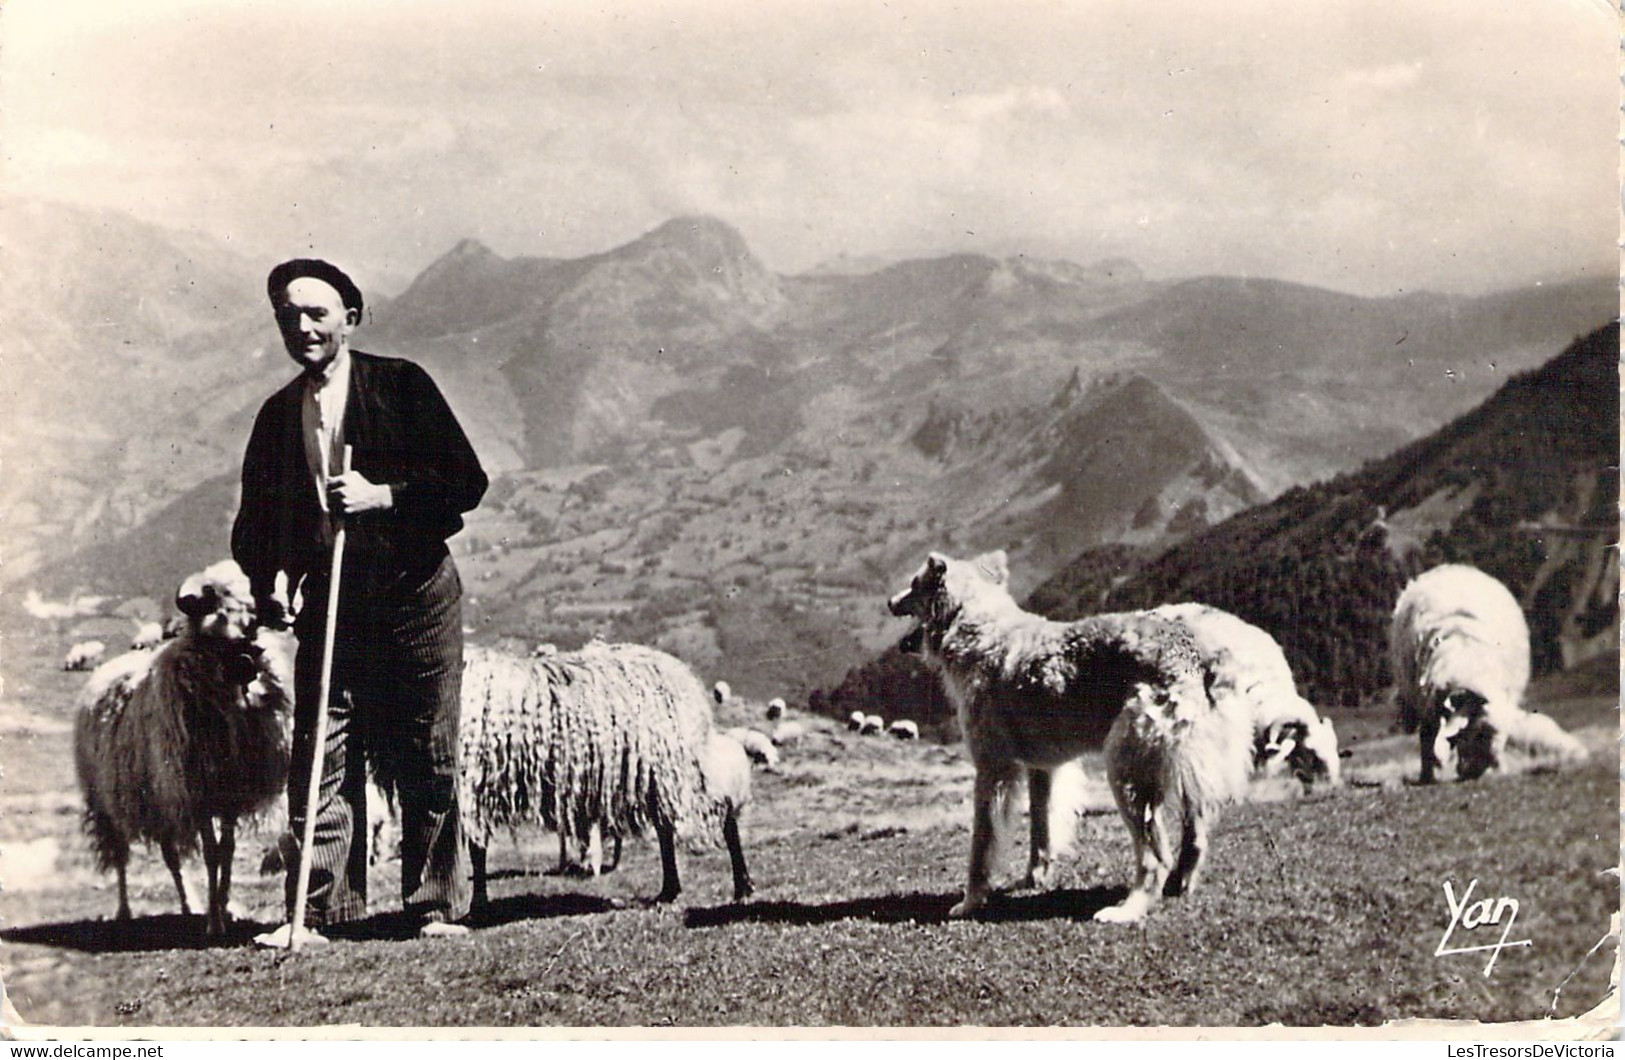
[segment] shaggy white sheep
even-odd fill
[[[738,818],[749,797],[749,764],[740,745],[716,732],[704,686],[686,665],[666,653],[638,646],[595,643],[575,652],[525,660],[478,646],[466,649],[462,689],[460,800],[474,865],[476,903],[486,901],[485,849],[495,831],[535,824],[579,842],[589,841],[594,827],[610,837],[656,833],[662,855],[663,885],[658,901],[674,901],[681,889],[675,857],[676,840],[710,840],[719,829],[731,856],[735,901],[752,892],[739,836]]]
[[[880,715],[865,715],[858,731],[863,735],[877,735],[885,731],[886,723]]]
[[[775,697],[768,702],[765,713],[766,720],[777,720],[783,717],[786,709],[786,704],[785,700],[779,697]]]
[[[82,671],[89,670],[103,659],[106,651],[106,644],[99,640],[91,640],[77,643],[71,646],[65,656],[62,666],[63,671]]]
[[[1390,627],[1389,648],[1401,723],[1406,733],[1418,733],[1422,783],[1433,783],[1436,771],[1455,758],[1457,779],[1474,779],[1501,764],[1501,755],[1509,740],[1530,749],[1571,759],[1586,758],[1586,748],[1548,718],[1525,711],[1521,704],[1530,676],[1529,632],[1522,610],[1510,592],[1494,578],[1468,565],[1450,564],[1434,568],[1411,581],[1400,596]]]
[[[847,723],[847,730],[857,732],[861,731],[867,716],[862,711],[854,711],[849,716]]]
[[[773,745],[782,747],[796,745],[806,736],[807,730],[803,723],[796,721],[784,721],[775,726],[770,736]]]
[[[718,680],[714,685],[712,691],[713,697],[717,705],[726,705],[730,700],[732,695],[730,686],[728,682],[723,680]]]
[[[887,731],[894,737],[901,740],[917,740],[920,734],[917,723],[911,720],[901,719],[892,722]]]
[[[780,759],[779,753],[771,737],[757,730],[741,726],[725,729],[727,735],[741,745],[746,754],[751,761],[769,770],[777,769]]]
[[[130,650],[145,650],[156,648],[165,638],[163,624],[152,621],[138,623],[131,639]]]
[[[132,839],[158,843],[180,896],[183,914],[191,912],[180,869],[182,859],[201,847],[209,881],[205,933],[215,937],[226,929],[236,822],[269,806],[284,789],[288,765],[287,715],[291,706],[291,661],[278,643],[256,638],[257,625],[248,580],[234,562],[224,561],[186,579],[177,595],[177,605],[189,621],[181,635],[154,651],[132,651],[116,657],[94,670],[81,696],[74,729],[75,767],[85,802],[84,824],[101,869],[117,871],[119,919],[130,918],[126,873]]]
[[[1215,701],[1223,697],[1240,697],[1254,723],[1254,768],[1268,775],[1287,770],[1307,787],[1321,781],[1335,787],[1341,783],[1341,762],[1336,733],[1331,718],[1321,718],[1314,707],[1298,694],[1291,669],[1280,646],[1270,634],[1225,611],[1198,602],[1157,607],[1151,613],[1179,623],[1190,633],[1210,674],[1209,692]]]

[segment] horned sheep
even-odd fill
[[[749,799],[750,764],[740,743],[715,730],[706,690],[690,668],[668,654],[635,645],[592,643],[579,651],[525,659],[477,646],[466,649],[462,688],[460,803],[474,864],[476,904],[486,901],[486,848],[494,832],[524,825],[539,825],[578,842],[588,841],[595,826],[606,836],[657,834],[664,882],[657,901],[674,901],[681,889],[675,855],[677,840],[713,840],[719,830],[730,856],[736,902],[753,890],[740,841],[739,817]]]
[[[1409,582],[1399,598],[1390,627],[1389,644],[1395,694],[1403,730],[1419,735],[1420,781],[1431,784],[1437,771],[1454,758],[1458,780],[1472,780],[1501,765],[1502,753],[1509,742],[1569,759],[1584,759],[1588,753],[1582,744],[1547,717],[1525,711],[1522,702],[1530,677],[1529,631],[1523,612],[1510,591],[1493,577],[1468,565],[1448,564],[1431,569]]]
[[[132,840],[158,843],[180,897],[183,914],[192,912],[180,872],[181,860],[201,847],[209,884],[204,932],[214,937],[226,930],[236,823],[270,806],[285,788],[289,754],[287,717],[291,707],[291,655],[278,635],[259,631],[248,581],[236,564],[226,560],[184,580],[175,602],[188,622],[179,637],[152,651],[128,651],[93,671],[79,700],[74,732],[74,756],[78,781],[85,800],[84,823],[100,869],[117,871],[119,919],[130,918],[126,873]]]

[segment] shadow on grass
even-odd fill
[[[126,920],[95,919],[36,925],[0,931],[0,941],[48,946],[91,953],[135,952],[241,946],[249,943],[254,935],[276,926],[239,919],[230,924],[225,935],[217,939],[205,938],[203,916],[172,913]]]
[[[961,894],[930,894],[915,892],[836,901],[822,904],[781,901],[750,902],[705,908],[690,908],[685,914],[685,926],[692,928],[720,927],[738,923],[773,923],[812,925],[853,919],[887,923],[910,922],[932,924],[948,922],[948,911]],[[1091,920],[1097,911],[1122,901],[1129,894],[1125,887],[1095,887],[1084,889],[1066,889],[1022,895],[994,894],[986,907],[971,919],[994,922],[1014,922],[1058,919]]]
[[[603,913],[632,907],[638,904],[599,896],[580,894],[524,894],[493,899],[470,914],[463,922],[476,929],[493,927],[518,921]]]

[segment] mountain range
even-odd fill
[[[1281,493],[1383,455],[1436,429],[1616,313],[1612,282],[1574,281],[1473,298],[1425,293],[1375,300],[1254,278],[1151,279],[1122,259],[1091,263],[962,255],[783,276],[765,269],[736,231],[712,217],[678,218],[625,245],[583,258],[503,258],[472,239],[458,243],[394,298],[372,298],[356,346],[419,359],[443,386],[496,482],[458,545],[478,637],[578,641],[595,633],[657,643],[762,694],[806,694],[882,645],[890,630],[879,602],[926,549],[1007,548],[1027,590],[1093,547],[1160,549]],[[256,405],[291,374],[263,299],[262,267],[205,238],[54,204],[8,201],[0,211],[14,283],[0,290],[9,325],[12,405],[24,411],[0,441],[11,474],[0,488],[7,555],[0,582],[40,589],[164,597],[183,574],[224,553],[240,453]]]

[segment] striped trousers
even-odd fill
[[[400,815],[402,904],[407,914],[427,920],[455,921],[468,914],[471,892],[469,861],[459,815],[457,783],[462,647],[461,584],[453,559],[443,552],[407,569],[382,569],[365,555],[346,556],[342,576],[331,688],[305,923],[315,928],[363,917],[367,910],[368,835],[366,801],[366,765],[371,758],[380,786],[395,791]],[[293,835],[302,842],[315,729],[328,588],[326,575],[307,575],[297,624],[296,703],[289,805]],[[289,868],[286,892],[290,919],[296,895],[297,860]]]

